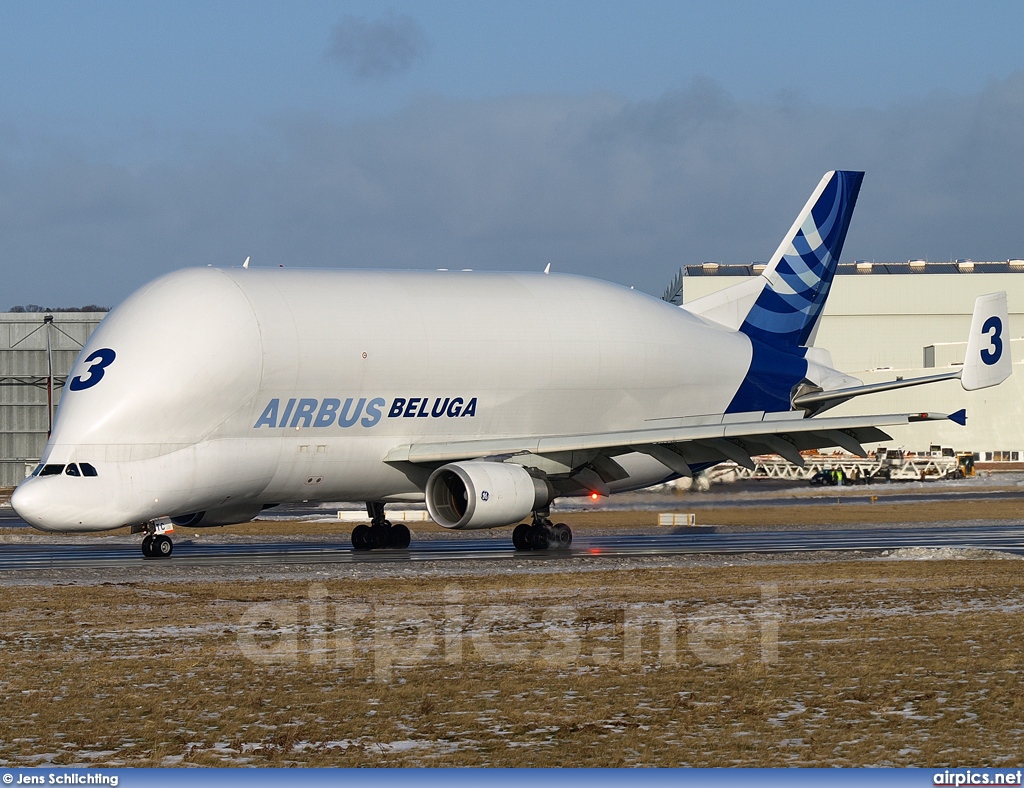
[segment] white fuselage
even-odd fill
[[[215,508],[303,501],[389,501],[422,499],[422,479],[403,466],[382,461],[395,447],[422,442],[636,430],[699,415],[724,413],[751,365],[750,340],[645,294],[588,278],[539,274],[199,268],[178,271],[144,286],[105,318],[83,350],[66,386],[42,464],[91,463],[96,477],[53,475],[29,478],[15,492],[14,507],[36,528],[59,531],[97,530]],[[644,454],[619,457],[631,478],[611,485],[612,491],[645,487],[673,473]]]

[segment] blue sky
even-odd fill
[[[768,257],[822,172],[837,167],[868,170],[844,259],[1024,257],[1024,165],[1020,141],[1024,123],[1024,5],[1015,3],[661,2],[371,3],[267,3],[251,2],[0,3],[0,265],[5,273],[0,309],[17,304],[115,303],[150,278],[185,265],[232,264],[251,254],[255,264],[537,269],[550,260],[556,269],[594,275],[657,292],[680,264],[711,259],[738,263]]]

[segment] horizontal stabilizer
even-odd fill
[[[959,379],[964,390],[973,391],[997,385],[1007,379],[1012,372],[1010,345],[1006,335],[1008,324],[1008,309],[1005,291],[977,297],[975,304],[964,364],[959,368],[937,374],[827,390],[815,390],[797,395],[793,400],[793,406],[814,415],[856,397],[944,381]],[[948,418],[959,423],[955,415],[967,419],[962,410]]]
[[[895,390],[949,380],[959,379],[961,375],[961,369],[950,372],[915,378],[910,378],[824,391],[816,391],[796,396],[793,400],[793,406],[816,412],[835,406],[855,397]]]

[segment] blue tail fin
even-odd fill
[[[762,275],[767,280],[739,329],[750,337],[770,346],[783,348],[805,346],[812,342],[835,272],[846,236],[864,173],[849,171],[833,171],[824,176]]]

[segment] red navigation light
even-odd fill
[[[594,492],[592,492],[590,497],[591,497],[592,500],[597,500],[599,497],[598,493]]]

